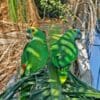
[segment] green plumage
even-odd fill
[[[61,36],[60,39],[55,42],[56,43],[51,44],[51,50],[52,62],[54,65],[55,66],[59,69],[60,69],[59,72],[61,75],[62,77],[63,75],[64,79],[67,74],[68,69],[69,71],[70,66],[72,63],[73,62],[77,59],[78,53],[78,49],[75,43],[75,40],[79,38],[80,38],[81,35],[79,31],[72,29],[67,30],[64,34],[64,35]]]
[[[27,44],[24,49],[21,57],[21,68],[23,72],[22,73],[21,77],[24,77],[29,75],[33,73],[35,73],[39,71],[43,68],[44,68],[47,62],[48,58],[48,48],[46,42],[46,36],[44,32],[39,29],[35,28],[36,27],[32,27],[27,30],[28,34],[28,35],[31,39]],[[22,86],[26,88],[22,88],[21,87],[20,98],[22,100],[27,100],[29,96],[29,92],[31,91],[31,84],[29,83],[28,82],[26,87],[24,85]]]
[[[29,28],[27,31],[31,37],[31,41],[26,45],[23,51],[23,53],[21,59],[21,65],[24,70],[23,76],[24,75],[28,75],[32,73],[34,73],[38,71],[44,67],[47,61],[48,57],[48,50],[46,42],[46,37],[45,33],[40,30],[36,28]]]
[[[77,59],[78,53],[78,49],[75,43],[76,37],[77,39],[78,34],[75,30],[69,29],[71,30],[66,31],[62,37],[55,43],[51,45],[52,59],[53,64],[57,67],[63,67],[61,68],[65,67],[70,64],[74,61],[75,61],[76,57]]]

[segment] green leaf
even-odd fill
[[[18,15],[17,10],[18,5],[17,2],[18,4],[17,0],[8,0],[8,4],[9,14],[11,18],[14,22],[17,22],[18,20],[18,16],[17,13]]]

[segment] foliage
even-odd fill
[[[39,8],[39,10],[41,17],[45,17],[46,15],[46,17],[55,18],[62,18],[66,16],[66,15],[69,16],[71,15],[72,17],[72,13],[69,6],[68,7],[67,3],[62,0],[35,0],[36,3],[38,8]]]
[[[39,13],[42,18],[48,17],[53,18],[60,18],[64,20],[65,21],[66,21],[68,16],[72,17],[73,15],[72,10],[71,12],[70,6],[66,3],[62,3],[61,0],[34,0],[37,6]],[[29,20],[28,17],[28,11],[27,13],[28,9],[28,1],[24,0],[8,0],[9,15],[12,20],[12,21],[17,22],[19,21],[26,22]]]
[[[9,15],[13,22],[18,22],[18,20],[22,21],[21,20],[24,22],[28,21],[27,20],[26,8],[27,6],[26,5],[27,1],[25,0],[8,0],[8,9]]]
[[[8,2],[9,14],[12,20],[16,22],[18,19],[17,15],[18,17],[17,13],[18,15],[17,10],[18,5],[17,2],[18,4],[17,0],[8,0]]]
[[[27,100],[32,100],[33,97],[36,100],[51,100],[52,96],[52,95],[56,94],[54,92],[51,96],[51,88],[50,84],[53,83],[54,85],[55,81],[49,79],[47,75],[50,74],[45,70],[47,69],[43,70],[43,71],[38,73],[39,74],[33,74],[27,77],[25,77],[21,79],[16,83],[12,86],[7,89],[2,95],[0,95],[1,100],[11,100],[11,99],[16,97],[17,96],[13,96],[16,92],[20,92],[20,88],[23,88],[24,89],[28,87],[29,86],[31,86],[31,90],[27,93],[22,96],[29,96],[29,99]],[[61,92],[62,94],[61,98],[63,98],[58,100],[70,100],[72,97],[72,100],[76,99],[77,100],[81,100],[79,99],[86,100],[93,100],[100,99],[100,92],[97,91],[88,86],[79,80],[69,72],[69,76],[70,75],[68,82],[63,85],[62,84],[62,88]]]
[[[62,6],[63,6],[59,0],[42,0],[40,1],[41,7],[41,8],[45,10],[47,15],[50,17],[56,17],[60,16]]]

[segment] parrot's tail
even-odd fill
[[[68,77],[68,73],[70,65],[67,65],[69,66],[59,69],[58,73],[59,71],[59,79],[61,83],[62,84],[63,84],[67,81]]]

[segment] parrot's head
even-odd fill
[[[33,39],[35,37],[37,37],[45,40],[46,39],[46,35],[45,32],[35,27],[29,27],[26,32],[28,33],[27,36],[28,38]]]
[[[81,29],[74,29],[75,33],[76,33],[75,38],[76,39],[81,39],[82,35],[81,31],[79,30]]]
[[[82,36],[81,31],[78,29],[71,29],[67,30],[67,32],[69,36],[70,39],[75,40],[80,39]]]

